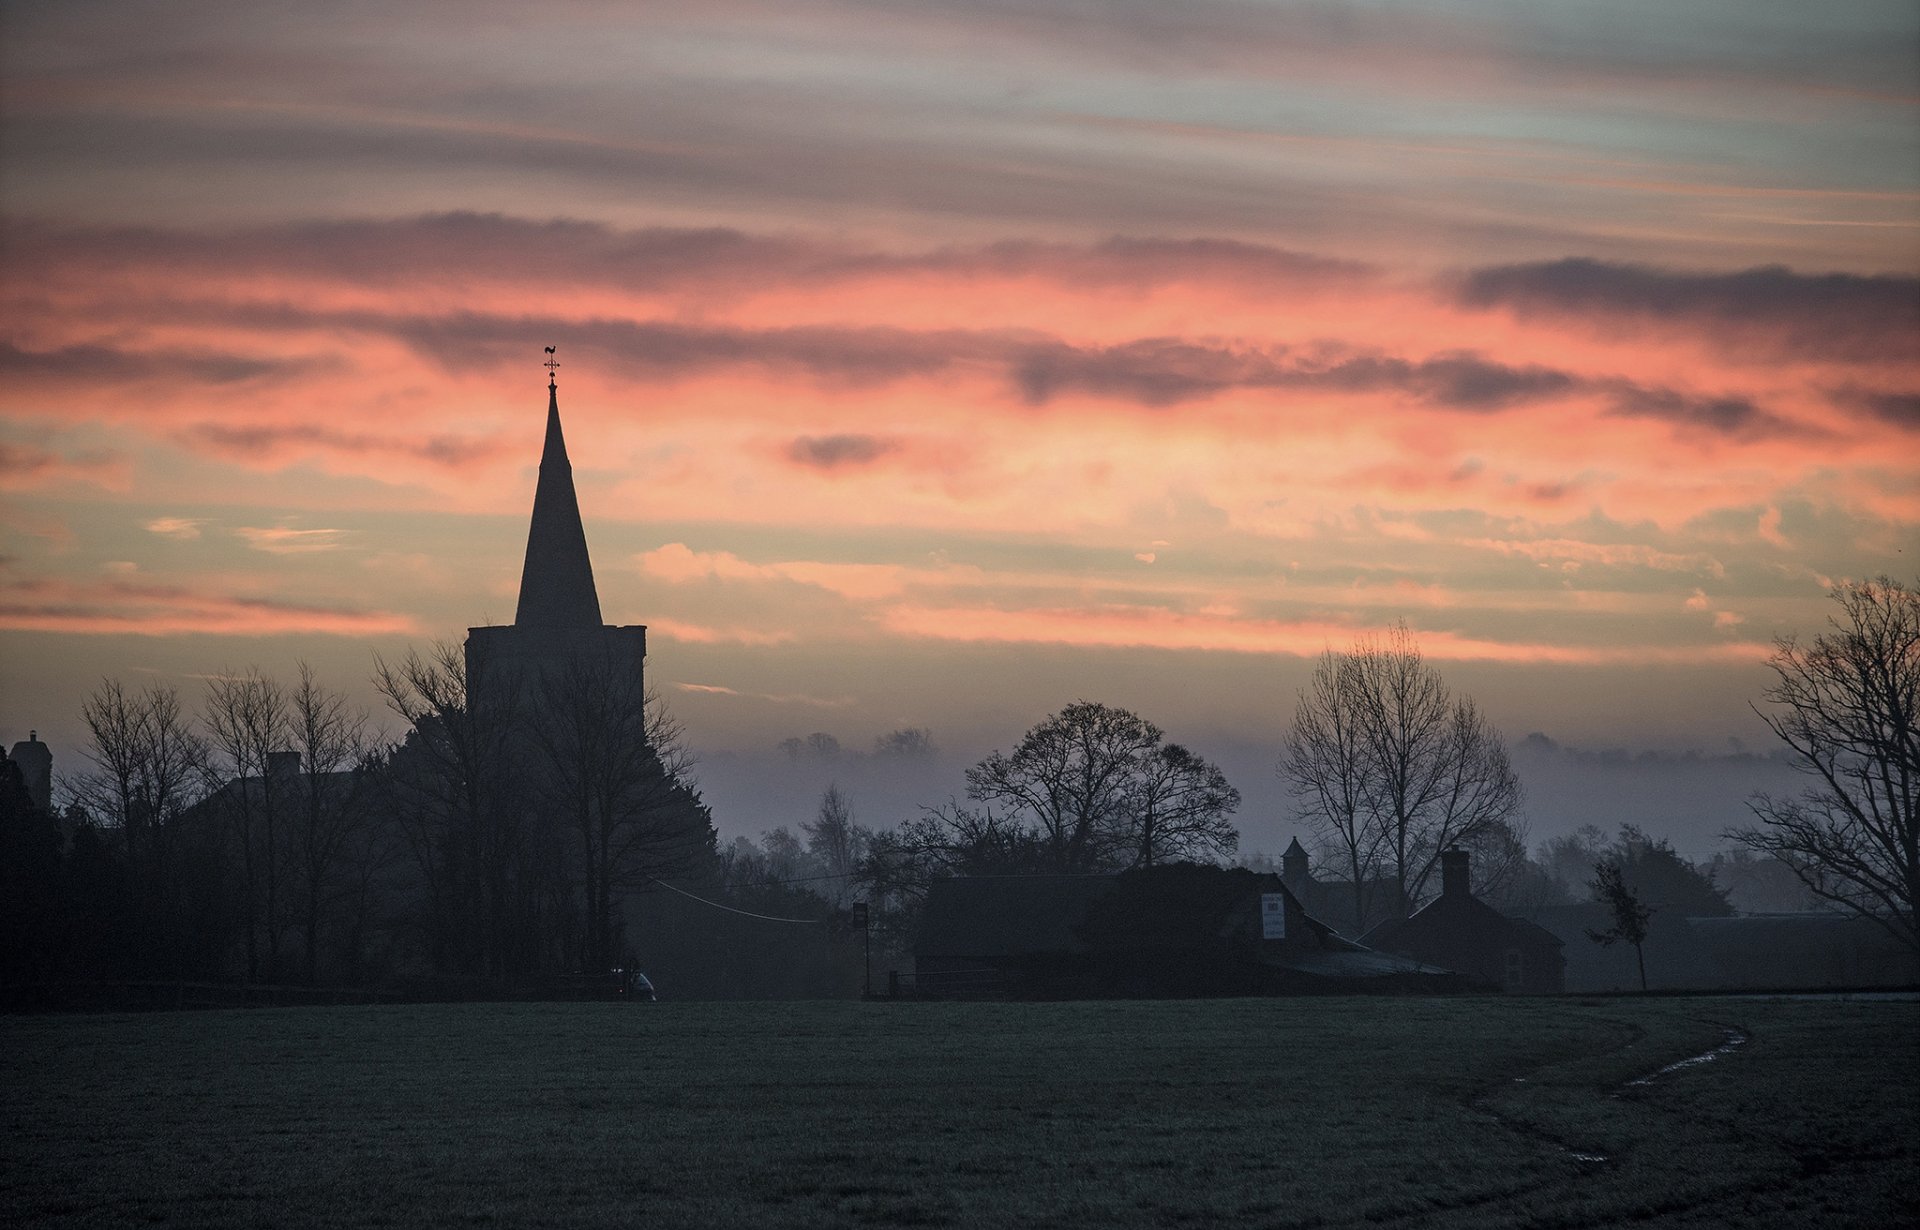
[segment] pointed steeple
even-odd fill
[[[515,626],[583,628],[599,628],[603,622],[557,406],[557,385],[550,374],[550,395],[545,438],[515,620]]]

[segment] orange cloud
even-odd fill
[[[1385,627],[1233,618],[1175,612],[1157,608],[1112,608],[1009,611],[989,608],[900,608],[885,613],[884,626],[897,635],[943,640],[1051,644],[1079,647],[1150,647],[1310,658],[1332,649],[1344,649],[1364,635],[1384,633]],[[1748,642],[1701,645],[1573,645],[1501,641],[1463,636],[1445,631],[1422,630],[1416,633],[1422,653],[1437,660],[1604,666],[1763,661],[1773,651],[1770,645]]]
[[[256,527],[244,526],[235,528],[234,533],[253,549],[274,554],[301,554],[332,551],[342,548],[344,531],[324,528],[304,529],[285,527]]]
[[[649,620],[647,626],[650,633],[672,640],[693,644],[734,644],[758,646],[778,645],[793,641],[795,637],[792,632],[732,626],[708,625],[670,618],[654,618]]]

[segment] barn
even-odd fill
[[[1461,990],[1463,981],[1441,968],[1356,945],[1308,914],[1278,875],[1178,862],[1112,875],[962,876],[934,883],[926,897],[915,954],[915,990],[925,995],[1022,998],[1145,997]]]

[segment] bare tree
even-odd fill
[[[1471,891],[1506,912],[1513,908],[1524,910],[1546,904],[1542,894],[1551,892],[1550,883],[1529,858],[1527,847],[1528,828],[1525,819],[1518,816],[1481,825],[1459,843],[1470,852],[1472,876]]]
[[[1384,640],[1363,640],[1350,652],[1325,658],[1299,703],[1281,768],[1324,844],[1340,852],[1359,885],[1374,865],[1392,878],[1395,908],[1402,918],[1423,895],[1445,847],[1473,843],[1479,833],[1518,818],[1522,792],[1499,734],[1469,699],[1454,697],[1436,670],[1426,663],[1403,623]],[[1364,890],[1356,888],[1356,915],[1365,917]]]
[[[299,679],[289,699],[289,732],[293,749],[300,757],[291,841],[301,897],[305,944],[304,969],[308,983],[318,979],[320,942],[330,894],[350,888],[340,881],[358,829],[367,822],[368,784],[363,767],[373,753],[365,713],[351,709],[344,695],[322,687],[308,663],[299,663]]]
[[[1361,672],[1353,655],[1322,654],[1306,691],[1299,697],[1292,729],[1286,734],[1280,772],[1295,798],[1323,856],[1329,856],[1346,870],[1352,886],[1355,935],[1367,926],[1370,888],[1378,875],[1386,828],[1375,821],[1373,786],[1364,727]]]
[[[280,813],[293,786],[288,774],[276,771],[275,753],[285,749],[291,732],[285,689],[253,667],[243,675],[222,675],[209,680],[205,719],[212,754],[206,766],[210,785],[228,823],[240,857],[247,915],[246,942],[249,979],[258,978],[263,970],[258,938],[263,931],[267,942],[265,969],[276,978],[280,972],[279,951],[282,927],[280,892],[282,853],[277,830]]]
[[[1124,709],[1080,700],[1030,729],[1010,755],[995,751],[966,772],[969,798],[985,805],[995,831],[1024,822],[1033,824],[1047,871],[1075,873],[1146,864],[1165,857],[1209,857],[1233,852],[1239,837],[1226,819],[1240,799],[1216,767],[1176,745],[1165,745],[1160,728]]]
[[[1811,780],[1807,789],[1792,799],[1758,793],[1749,804],[1760,824],[1728,832],[1728,838],[1780,860],[1819,898],[1877,923],[1920,955],[1920,923],[1916,919],[1916,898],[1920,896],[1920,597],[1920,591],[1885,577],[1837,587],[1833,595],[1842,613],[1830,621],[1832,630],[1805,646],[1791,637],[1780,639],[1770,663],[1777,680],[1763,695],[1775,708],[1758,713]]]
[[[133,696],[117,680],[105,680],[81,705],[89,740],[85,753],[96,768],[70,784],[77,802],[119,829],[130,855],[139,858],[164,839],[167,826],[195,800],[207,749],[180,710],[177,692],[153,686]]]
[[[821,894],[839,905],[845,905],[853,893],[852,879],[865,855],[872,835],[856,823],[852,806],[837,784],[830,784],[822,794],[815,819],[802,825],[808,853],[829,879],[831,887]]]
[[[1396,909],[1402,918],[1411,911],[1421,855],[1423,821],[1442,792],[1450,696],[1440,676],[1426,665],[1404,623],[1396,626],[1386,643],[1365,642],[1353,652],[1359,683],[1362,739],[1370,775],[1369,787],[1390,873],[1394,877]]]
[[[580,880],[585,929],[582,959],[587,968],[606,968],[617,962],[621,940],[616,908],[618,894],[661,878],[683,874],[713,852],[715,838],[706,811],[690,788],[694,756],[685,741],[682,727],[655,694],[643,691],[639,678],[616,663],[576,660],[542,680],[527,726],[538,757],[543,796],[567,821],[575,841],[573,862]]]
[[[127,857],[135,908],[140,912],[160,958],[183,961],[184,927],[181,879],[186,873],[175,838],[176,821],[201,797],[208,748],[181,711],[176,691],[154,686],[132,695],[118,681],[105,680],[82,704],[82,718],[89,734],[85,754],[95,767],[67,783],[76,803],[119,832]]]
[[[504,974],[515,962],[514,918],[520,901],[513,879],[522,841],[511,742],[521,703],[518,681],[496,671],[489,686],[472,689],[460,646],[436,642],[425,656],[411,650],[397,665],[376,658],[374,684],[392,710],[413,728],[405,743],[387,758],[386,782],[409,849],[421,869],[427,893],[435,965],[471,973]]]
[[[1476,877],[1487,887],[1495,887],[1525,855],[1522,791],[1501,736],[1470,698],[1456,698],[1448,718],[1441,747],[1438,794],[1418,828],[1415,870],[1410,883],[1412,899],[1419,899],[1438,864],[1439,853],[1453,844],[1466,845],[1488,860]],[[1503,839],[1518,829],[1518,843]]]
[[[1140,761],[1130,802],[1135,866],[1150,866],[1170,859],[1193,858],[1203,859],[1234,854],[1240,837],[1228,817],[1239,805],[1240,795],[1217,767],[1178,744],[1165,744]]]

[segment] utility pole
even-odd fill
[[[871,999],[871,969],[870,920],[868,906],[864,901],[852,904],[851,911],[853,919],[863,930],[863,999]]]

